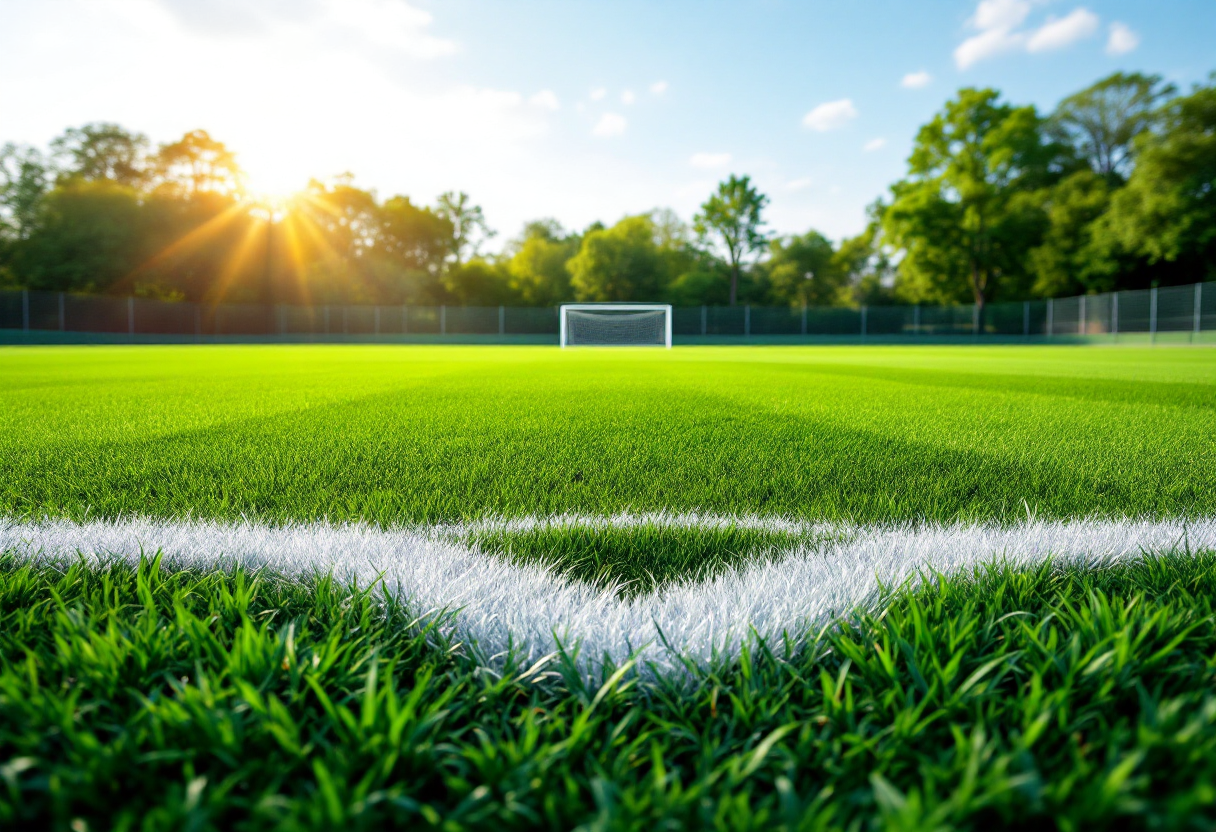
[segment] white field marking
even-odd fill
[[[725,518],[688,515],[623,515],[613,518],[561,518],[488,521],[521,529],[561,523],[570,526],[686,525],[748,524],[752,527],[836,529],[840,534],[813,543],[800,542],[779,561],[762,560],[705,580],[664,586],[633,599],[621,598],[610,590],[570,580],[541,566],[511,564],[444,538],[455,529],[484,528],[485,523],[420,530],[386,530],[363,525],[305,524],[273,527],[250,522],[178,521],[152,519],[0,521],[0,550],[49,561],[107,556],[137,560],[141,552],[162,551],[166,561],[183,566],[207,566],[226,561],[296,576],[322,571],[365,585],[383,575],[384,589],[404,599],[419,616],[449,610],[456,636],[476,643],[479,654],[493,663],[512,645],[520,658],[535,662],[563,645],[568,649],[578,645],[581,667],[594,674],[605,656],[618,664],[635,654],[657,672],[678,671],[688,659],[699,664],[736,657],[742,643],[755,637],[804,639],[840,616],[880,601],[880,587],[919,581],[923,569],[949,573],[999,561],[1015,566],[1036,566],[1047,559],[1096,567],[1135,559],[1148,552],[1216,550],[1216,519],[1032,521],[1013,527],[978,524],[841,528],[768,518]]]
[[[458,536],[470,533],[489,532],[520,533],[540,530],[585,529],[596,531],[637,528],[650,526],[667,528],[709,530],[746,529],[794,536],[837,537],[849,528],[839,524],[809,521],[780,517],[766,517],[751,515],[719,515],[713,514],[656,512],[637,514],[624,513],[602,516],[589,516],[573,514],[493,518],[421,528],[418,532]]]

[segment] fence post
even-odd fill
[[[59,331],[65,331],[66,327],[65,302],[65,292],[58,292],[58,311]]]
[[[920,308],[918,303],[913,308],[913,335],[920,335]]]
[[[1054,299],[1050,298],[1047,301],[1047,305],[1046,336],[1050,337],[1053,335],[1054,313]]]
[[[1157,299],[1158,291],[1155,285],[1150,290],[1150,344],[1155,344],[1155,338],[1157,330]]]
[[[1118,328],[1119,296],[1119,291],[1114,291],[1112,294],[1112,335],[1114,336],[1117,342]]]
[[[499,335],[505,335],[505,306],[500,304],[498,312],[498,323]]]
[[[29,289],[22,289],[22,330],[28,332],[30,328],[29,293]]]
[[[134,297],[129,295],[128,300],[128,335],[133,336],[135,332],[135,318]]]
[[[1086,297],[1084,294],[1080,296],[1079,305],[1078,334],[1083,335],[1087,332],[1086,309]]]
[[[750,323],[750,304],[746,304],[744,310],[744,327],[745,331],[744,333],[745,337],[750,337],[751,332]]]
[[[1200,334],[1202,321],[1201,319],[1202,299],[1202,283],[1195,283],[1193,327],[1192,343],[1198,340]]]
[[[862,343],[864,343],[867,335],[867,305],[862,305],[860,309],[860,339]]]
[[[800,332],[803,336],[807,335],[807,305],[805,302],[802,304],[801,315]]]
[[[701,336],[707,336],[707,305],[702,305],[701,310]]]
[[[446,305],[441,305],[440,310],[440,335],[446,335]]]
[[[1023,302],[1023,331],[1024,337],[1028,338],[1030,333],[1029,320],[1030,322],[1030,303],[1028,300]]]
[[[979,325],[980,303],[973,303],[972,326],[973,333],[973,338],[977,337],[979,333]]]

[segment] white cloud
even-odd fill
[[[550,90],[541,90],[530,97],[528,102],[535,106],[540,108],[557,111],[561,105],[555,93]]]
[[[784,185],[785,190],[792,191],[799,191],[804,190],[812,186],[813,180],[809,177],[803,177],[787,181]]]
[[[962,70],[981,60],[1019,48],[1024,43],[1025,35],[1014,30],[1024,22],[1032,8],[1028,0],[983,0],[978,5],[975,13],[968,23],[980,33],[965,40],[956,48],[954,55],[957,66]]]
[[[1098,29],[1099,17],[1082,6],[1061,18],[1049,17],[1046,23],[1032,30],[1021,29],[1034,5],[1043,0],[983,0],[978,5],[975,13],[967,23],[979,32],[965,40],[955,49],[954,55],[957,66],[963,70],[980,61],[1008,52],[1025,50],[1032,53],[1062,48],[1091,35]]]
[[[451,54],[459,49],[453,40],[433,36],[426,31],[433,19],[431,14],[399,0],[327,0],[323,4],[325,25],[344,27],[365,40],[390,47],[415,58],[428,59]]]
[[[604,99],[607,94],[606,88],[601,87],[590,90],[590,99],[593,101],[598,101]]]
[[[699,152],[693,154],[688,163],[693,167],[697,168],[710,169],[723,167],[729,164],[732,158],[731,153],[715,153]]]
[[[650,86],[650,91],[654,96],[662,95],[668,90],[668,82],[664,80],[654,82]]]
[[[880,137],[871,140],[865,144],[863,148],[865,152],[870,152],[878,150],[884,147],[886,144],[886,139]]]
[[[1120,22],[1113,22],[1110,27],[1106,51],[1110,55],[1120,55],[1128,53],[1136,49],[1140,41],[1138,34],[1125,24]]]
[[[1026,0],[981,0],[970,22],[976,28],[980,30],[1007,29],[1015,28],[1024,22],[1031,9],[1031,3]]]
[[[804,126],[815,131],[824,132],[841,128],[858,116],[858,112],[850,99],[843,99],[829,102],[818,105],[804,116],[803,121]]]
[[[630,105],[634,103],[635,99],[635,93],[631,90],[624,90],[621,94],[621,102],[626,105]]]
[[[600,137],[610,137],[620,135],[625,132],[627,125],[627,121],[624,116],[614,113],[604,113],[593,129],[593,135]]]
[[[918,89],[927,86],[932,80],[931,75],[925,71],[919,71],[904,75],[901,81],[901,86],[910,89]]]
[[[1085,8],[1079,8],[1059,19],[1051,18],[1029,37],[1026,48],[1030,53],[1063,48],[1077,41],[1090,36],[1097,31],[1099,24],[1099,17]]]

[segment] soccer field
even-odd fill
[[[139,515],[275,521],[356,520],[391,526],[499,516],[695,511],[873,523],[897,521],[1025,520],[1028,510],[1040,517],[1209,515],[1216,511],[1216,353],[1206,350],[1023,348],[695,348],[672,351],[558,351],[544,348],[300,347],[10,348],[0,364],[0,511],[9,516],[50,514],[71,517]]]
[[[0,357],[0,662],[0,820],[212,827],[414,826],[844,828],[865,817],[908,827],[1036,822],[1170,824],[1216,813],[1216,664],[1216,350],[1014,347],[690,348],[671,351],[464,347],[263,346],[9,348]]]

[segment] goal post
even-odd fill
[[[668,304],[622,303],[586,303],[582,304],[564,304],[560,306],[560,343],[562,348],[573,346],[656,346],[672,348],[672,306]]]

